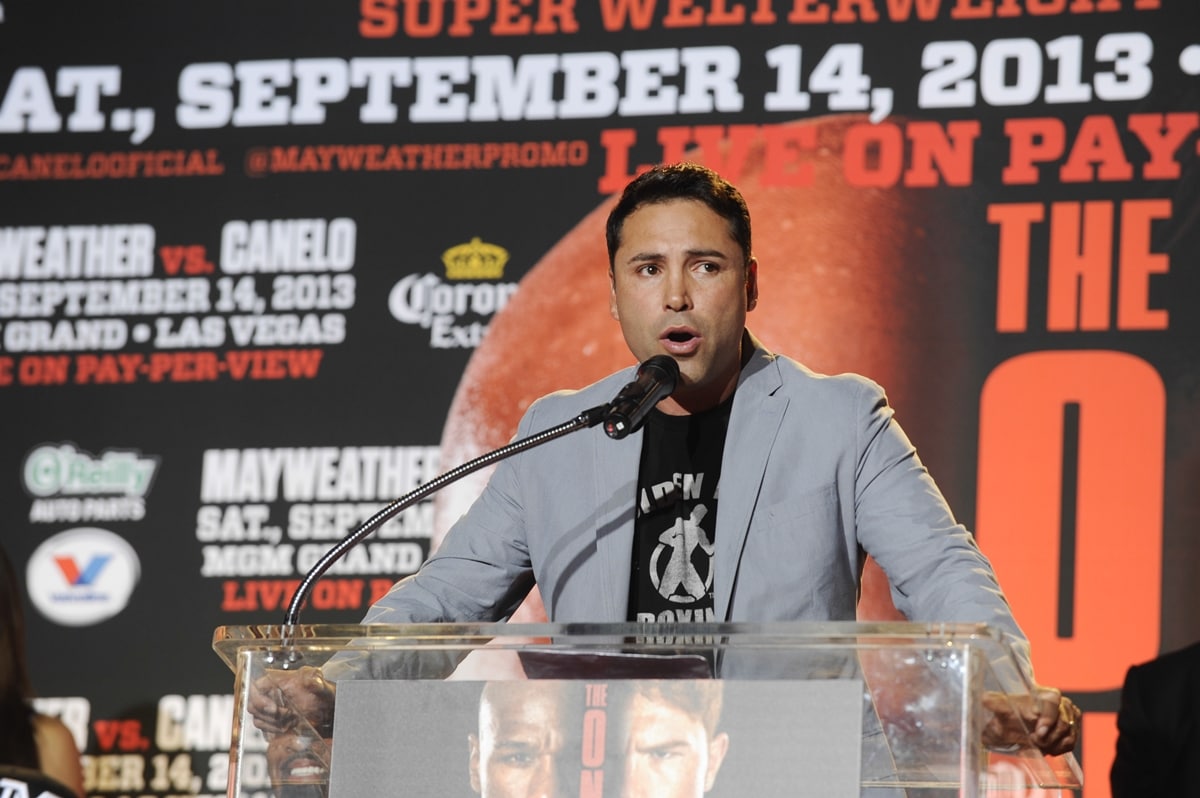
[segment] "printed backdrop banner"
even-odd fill
[[[749,326],[769,346],[824,372],[859,371],[880,382],[959,517],[976,532],[1033,643],[1039,681],[1064,688],[1086,709],[1080,753],[1090,798],[1106,797],[1118,692],[1127,665],[1199,639],[1200,493],[1200,174],[1200,7],[1192,0],[405,0],[165,3],[0,2],[0,474],[3,544],[26,581],[32,666],[44,710],[64,716],[86,752],[87,793],[97,796],[225,793],[232,678],[209,648],[215,626],[279,622],[299,579],[330,546],[389,500],[511,437],[521,410],[544,391],[581,386],[632,361],[608,312],[603,220],[614,194],[645,165],[689,158],[712,166],[743,189],[753,212],[762,297]],[[414,570],[479,487],[482,474],[392,520],[316,585],[303,622],[354,622],[389,584]],[[895,613],[870,570],[862,617]],[[536,595],[520,616],[538,618]]]

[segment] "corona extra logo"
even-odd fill
[[[460,244],[445,250],[441,257],[445,266],[446,276],[448,280],[495,280],[503,277],[504,268],[509,258],[509,252],[500,246],[483,242],[480,237],[473,237],[468,243]]]
[[[435,273],[407,274],[394,285],[388,297],[388,306],[392,316],[404,324],[416,325],[429,330],[431,349],[474,348],[482,341],[491,317],[505,306],[517,289],[517,284],[499,282],[510,257],[508,250],[498,245],[484,242],[477,235],[469,241],[446,249],[440,256],[445,268],[445,277]]]

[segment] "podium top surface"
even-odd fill
[[[699,623],[683,624],[626,623],[515,624],[495,623],[298,625],[291,628],[281,625],[221,626],[214,631],[213,649],[235,671],[239,654],[249,651],[268,653],[284,650],[331,653],[345,650],[374,651],[453,648],[469,650],[484,646],[519,649],[530,646],[595,650],[634,645],[647,652],[696,648],[706,650],[736,648],[806,650],[871,650],[889,648],[970,648],[994,663],[1013,659],[1002,631],[984,624],[888,622],[872,623],[842,622]],[[1014,660],[1013,674],[1020,675]]]

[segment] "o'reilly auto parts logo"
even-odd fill
[[[67,626],[83,626],[95,624],[117,615],[127,606],[140,575],[140,562],[133,547],[121,537],[107,530],[89,527],[81,527],[61,532],[44,541],[34,552],[27,566],[26,581],[32,605],[51,621]]]
[[[30,521],[36,523],[114,521],[138,521],[145,516],[145,500],[159,466],[159,458],[143,455],[137,451],[107,450],[96,456],[84,451],[72,443],[42,444],[31,450],[26,457],[22,471],[23,484],[27,493],[34,499],[30,509]]]
[[[468,242],[451,247],[442,254],[444,277],[434,273],[408,275],[399,281],[390,292],[388,303],[391,314],[402,323],[415,325],[430,330],[430,348],[475,348],[481,342],[491,317],[503,308],[517,289],[517,283],[500,283],[510,254],[503,248],[475,237]]]

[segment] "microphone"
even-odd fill
[[[658,402],[667,397],[674,391],[679,377],[679,366],[673,359],[666,355],[657,355],[648,359],[639,366],[634,380],[623,387],[607,408],[603,421],[604,430],[612,439],[621,439],[636,430],[644,421],[649,412]]]

